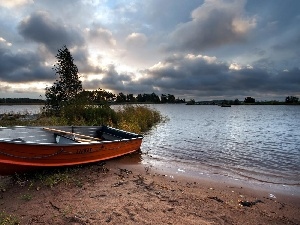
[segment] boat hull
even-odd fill
[[[0,175],[8,175],[18,172],[24,172],[43,168],[67,166],[85,164],[110,159],[131,153],[139,150],[142,142],[142,136],[117,130],[119,137],[114,140],[110,140],[94,141],[70,144],[46,143],[36,143],[5,141],[0,141]],[[124,132],[126,138],[121,137]]]

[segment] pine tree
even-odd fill
[[[66,46],[62,47],[64,48],[58,50],[58,54],[56,55],[57,61],[53,69],[55,72],[55,74],[60,78],[54,82],[53,86],[49,88],[47,87],[45,92],[46,100],[46,108],[47,112],[59,113],[63,106],[70,104],[74,100],[78,94],[82,92],[82,83],[79,79],[78,70],[77,66],[73,62],[74,60],[70,52]]]

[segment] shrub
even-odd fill
[[[151,127],[159,122],[161,122],[162,118],[161,114],[157,111],[149,108],[150,107],[138,105],[137,106],[129,105],[125,105],[122,109],[117,112],[118,119],[118,123],[116,126],[121,129],[127,130],[133,132],[139,133],[144,132],[150,129]]]

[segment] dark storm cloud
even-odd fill
[[[78,47],[71,50],[70,51],[74,59],[74,62],[78,68],[80,74],[84,74],[83,73],[87,75],[90,74],[97,74],[102,73],[102,68],[99,66],[94,66],[90,64],[88,60],[89,54],[88,50],[84,47]]]
[[[167,31],[174,28],[177,24],[188,22],[190,19],[190,14],[193,9],[201,4],[203,4],[203,0],[188,0],[183,3],[182,0],[160,1],[162,0],[154,0],[150,1],[144,1],[146,2],[139,1],[140,6],[138,13],[135,14],[134,20],[137,22],[143,22],[147,24],[149,29],[152,30],[153,28],[162,30]],[[181,13],[175,13],[179,11]],[[184,8],[183,6],[184,3]]]
[[[172,32],[171,36],[172,44],[167,48],[192,52],[197,52],[212,48],[215,48],[227,44],[242,42],[246,40],[248,32],[255,26],[255,22],[254,18],[247,18],[242,14],[244,13],[243,8],[244,4],[243,1],[230,1],[226,2],[220,1],[205,1],[205,3],[193,11],[191,15],[192,16],[192,20],[188,22],[179,24],[177,28]]]
[[[46,66],[45,64],[48,60],[43,56],[44,52],[40,51],[33,52],[29,51],[19,51],[15,53],[11,52],[9,48],[0,48],[0,81],[15,83],[25,82],[39,81],[54,82],[56,78],[55,73],[52,69],[53,65]],[[75,50],[71,51],[71,53],[74,59],[74,62],[77,66],[79,70],[80,76],[82,73],[89,74],[102,73],[102,68],[98,66],[93,66],[89,64],[87,60],[88,52],[83,48],[76,48]]]
[[[39,11],[33,13],[28,17],[22,20],[19,24],[18,29],[20,34],[26,39],[43,45],[53,54],[53,58],[57,54],[58,50],[65,45],[69,48],[74,59],[75,63],[78,67],[80,73],[84,73],[88,74],[93,73],[97,73],[101,72],[101,68],[94,66],[90,65],[88,61],[89,53],[87,49],[85,44],[84,39],[80,31],[73,28],[69,26],[60,20],[56,20],[51,17],[48,12],[43,11]]]
[[[131,73],[124,73],[116,71],[115,67],[114,65],[110,65],[107,69],[103,69],[102,71],[101,78],[99,75],[99,79],[94,79],[90,81],[85,81],[83,84],[86,89],[93,89],[93,90],[101,88],[104,89],[108,89],[114,92],[115,93],[123,92],[125,94],[130,94],[128,93],[134,94],[153,92],[153,89],[154,90],[152,86],[147,84],[141,84],[134,80],[135,76]]]
[[[169,93],[176,93],[176,96],[192,96],[205,97],[209,96],[212,98],[221,96],[235,99],[238,95],[243,97],[257,95],[278,95],[276,94],[286,95],[285,93],[292,95],[299,93],[300,79],[300,72],[299,68],[295,68],[289,71],[273,72],[269,72],[264,69],[251,67],[247,68],[234,69],[230,69],[230,65],[226,63],[218,61],[214,57],[189,55],[175,55],[167,58],[162,62],[149,69],[142,71],[143,77],[137,81],[133,80],[132,74],[126,74],[118,73],[112,64],[105,72],[102,79],[86,82],[85,85],[92,89],[103,88],[112,90],[116,93],[123,92],[126,94],[150,93],[154,92],[158,94]]]
[[[300,79],[300,69],[298,68],[293,68],[293,69],[285,71],[281,71],[280,74],[279,72],[276,78],[276,82],[274,84],[274,89],[285,92],[296,93],[299,95]],[[269,84],[272,85],[272,84],[273,83]]]
[[[170,93],[175,93],[188,94],[192,93],[198,96],[223,96],[246,95],[256,93],[274,93],[278,92],[282,93],[299,93],[300,79],[299,67],[289,71],[284,71],[277,73],[272,73],[260,68],[242,68],[237,70],[233,69],[229,69],[229,65],[225,63],[219,62],[211,58],[203,56],[196,56],[188,57],[183,55],[166,59],[165,61],[148,70],[144,71],[147,76],[139,81],[141,83],[139,84],[150,85],[160,90],[164,90]]]
[[[120,91],[124,90],[126,86],[125,84],[131,81],[131,77],[129,75],[125,74],[119,73],[115,70],[115,66],[114,65],[110,65],[107,69],[102,70],[102,78],[91,80],[93,81],[87,81],[84,83],[86,88],[89,89],[93,89],[104,88],[112,90],[120,90]]]
[[[43,81],[51,79],[51,75],[53,77],[53,73],[51,74],[51,69],[42,65],[43,61],[41,61],[41,57],[37,54],[29,51],[23,52],[12,53],[9,49],[0,48],[0,79],[2,81],[15,83],[22,82],[39,81]]]
[[[39,11],[33,13],[28,17],[21,21],[18,27],[20,33],[25,39],[33,41],[45,45],[52,53],[56,53],[58,49],[65,45],[71,47],[77,45],[81,46],[84,42],[84,40],[80,33],[76,30],[64,23],[64,21],[56,21],[52,18],[50,16],[47,12],[43,11]]]

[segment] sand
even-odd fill
[[[273,198],[259,190],[248,189],[237,185],[233,186],[222,182],[211,181],[167,175],[145,165],[123,163],[126,156],[121,159],[115,159],[75,169],[69,175],[68,179],[52,186],[47,185],[38,181],[27,180],[23,178],[0,177],[0,211],[14,219],[21,224],[160,224],[273,224],[300,224],[300,198],[289,196],[280,196]]]

